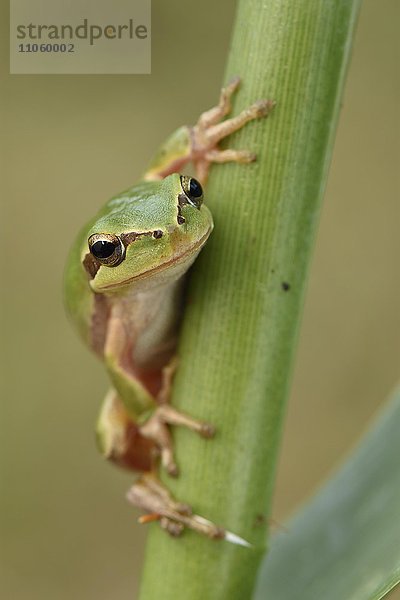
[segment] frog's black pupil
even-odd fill
[[[115,244],[109,241],[105,240],[97,240],[91,247],[91,251],[94,256],[99,259],[105,259],[111,257],[115,250]]]
[[[191,178],[189,186],[189,190],[190,196],[195,197],[193,198],[198,198],[202,196],[203,192],[202,188],[200,184],[196,179],[192,178]]]

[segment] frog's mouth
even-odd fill
[[[206,233],[194,244],[181,254],[177,254],[173,258],[161,263],[155,267],[146,271],[127,278],[120,281],[98,286],[94,285],[98,268],[91,278],[90,284],[92,288],[97,288],[93,291],[99,292],[103,292],[115,290],[134,282],[152,278],[159,273],[165,271],[173,266],[177,266],[188,261],[192,256],[194,260],[207,240],[210,235],[212,230],[212,226],[210,226]],[[91,263],[87,254],[83,262],[86,270],[90,273],[87,263]]]

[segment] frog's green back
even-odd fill
[[[87,226],[82,229],[70,251],[64,276],[64,296],[66,309],[69,317],[86,343],[90,343],[90,327],[94,301],[93,294],[89,286],[87,274],[82,266],[81,257],[82,248],[87,239]]]

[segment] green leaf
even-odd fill
[[[400,582],[400,390],[398,389],[389,405],[362,441],[360,445],[339,471],[305,507],[289,523],[286,531],[273,536],[271,550],[261,569],[255,600],[270,598],[286,600],[373,600],[380,599]]]

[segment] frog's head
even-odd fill
[[[173,174],[160,181],[144,182],[111,199],[90,226],[82,255],[82,261],[90,279],[90,284],[94,292],[103,293],[119,291],[142,282],[154,283],[171,278],[177,278],[188,269],[205,243],[213,228],[213,221],[209,210],[203,204],[203,191],[198,181],[190,177]]]

